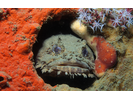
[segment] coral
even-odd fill
[[[92,48],[94,53],[95,53],[96,57],[95,64],[95,74],[99,77],[100,77],[104,74],[107,69],[113,67],[116,62],[117,59],[116,54],[115,48],[110,44],[107,42],[106,42],[104,38],[90,35],[87,31],[87,27],[86,29],[87,26],[85,26],[81,23],[80,22],[79,20],[75,20],[77,21],[73,21],[71,24],[71,29],[78,35],[87,41],[88,45]]]
[[[115,28],[119,26],[119,27],[123,27],[123,31],[128,27],[131,25],[133,25],[133,16],[131,14],[132,9],[128,10],[127,8],[123,9],[107,8],[98,9],[90,8],[80,8],[78,14],[79,12],[79,17],[76,19],[80,20],[80,24],[82,22],[93,30],[93,32],[97,31],[97,28],[102,32],[103,27],[108,25],[108,23],[111,23],[110,26]]]
[[[41,29],[42,25],[52,18],[54,17],[54,20],[59,20],[61,19],[63,15],[70,14],[75,16],[75,12],[78,10],[70,8],[72,9],[66,8],[68,9],[54,8],[49,8],[45,9],[37,8],[38,9],[30,8],[29,9],[25,8],[21,9],[22,8],[11,8],[7,9],[3,8],[1,9],[0,10],[0,72],[0,86],[1,84],[0,89],[5,91],[8,90],[35,90],[52,90],[53,87],[45,83],[42,78],[38,76],[33,64],[33,56],[32,47],[35,42],[36,42],[36,38],[40,29]],[[8,80],[8,75],[10,76],[9,78],[12,77],[12,79]]]

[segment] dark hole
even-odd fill
[[[4,80],[4,79],[1,75],[0,78],[0,82]]]
[[[36,65],[36,57],[39,50],[42,46],[43,41],[48,38],[52,36],[52,35],[61,34],[71,34],[79,38],[75,33],[74,34],[70,28],[70,23],[73,19],[73,17],[69,16],[65,16],[59,21],[53,21],[53,19],[48,21],[45,25],[44,23],[38,35],[37,40],[37,42],[33,45],[34,61]],[[44,81],[44,82],[53,86],[59,84],[67,84],[72,87],[80,88],[81,89],[85,89],[92,85],[92,84],[95,80],[95,78],[83,78],[82,76],[78,77],[78,76],[73,79],[70,79],[70,77],[53,77],[49,76],[46,74],[42,74],[41,70],[39,69],[40,68],[36,69],[38,74]]]

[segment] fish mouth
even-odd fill
[[[60,75],[64,75],[62,76],[67,75],[79,76],[83,75],[86,79],[88,75],[88,77],[93,77],[92,72],[94,68],[94,64],[92,63],[87,64],[87,63],[80,61],[72,60],[74,61],[61,61],[61,62],[57,60],[57,61],[42,68],[42,73],[50,73],[52,75],[54,72],[56,76]]]

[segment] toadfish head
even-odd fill
[[[94,77],[93,73],[92,73],[94,69],[95,65],[94,64],[94,57],[93,53],[89,47],[88,45],[87,47],[86,41],[76,37],[72,35],[64,35],[60,34],[60,35],[53,36],[45,40],[44,40],[42,48],[39,51],[37,55],[36,64],[35,68],[40,68],[43,74],[49,74],[49,75],[54,77],[57,76],[71,76],[69,77],[79,76],[83,75],[84,77],[85,78],[90,77]]]

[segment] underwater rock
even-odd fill
[[[86,26],[87,31],[82,31],[85,32],[89,31],[87,32],[85,37],[83,37],[84,35],[82,37],[87,40],[86,38],[87,34],[90,36],[90,39],[88,37],[88,41],[93,41],[91,39],[93,39],[94,36],[98,37],[99,35],[103,37],[104,37],[105,40],[112,45],[114,49],[117,53],[117,64],[113,65],[116,66],[112,68],[107,70],[102,77],[94,82],[92,87],[90,87],[87,89],[85,90],[90,90],[95,91],[93,90],[100,91],[110,90],[113,91],[127,90],[131,91],[133,86],[133,80],[132,74],[133,70],[133,52],[132,44],[133,46],[132,24],[132,14],[126,9],[122,8],[124,9],[118,10],[120,9],[116,10],[122,11],[122,13],[118,15],[115,16],[122,16],[120,15],[127,17],[126,22],[127,20],[130,24],[130,25],[126,23],[125,24],[126,27],[119,25],[116,26],[118,27],[112,27],[112,22],[108,21],[110,22],[106,23],[105,19],[104,21],[106,24],[103,28],[102,26],[102,32],[101,30],[99,31],[95,28],[95,32],[94,33]],[[75,29],[82,28],[82,27],[75,28],[71,26],[74,32],[80,36],[82,35],[75,31],[79,31]],[[95,51],[96,44],[91,46],[90,46],[91,44],[92,43],[88,42],[89,46],[94,50]],[[98,17],[97,14],[92,14],[92,16],[97,17]],[[81,26],[82,23],[86,24],[84,20],[83,22],[80,23]],[[96,12],[100,9],[96,9],[94,11]],[[80,14],[85,12],[82,12],[80,9]],[[88,23],[91,24],[93,28],[93,25],[92,23]],[[129,14],[131,16],[126,16]],[[82,17],[84,19],[87,17]],[[115,10],[117,9],[113,9],[111,10]],[[87,16],[90,14],[86,14]],[[96,25],[100,25],[102,24],[98,24]],[[96,27],[98,28],[100,29],[100,27]],[[109,11],[108,15],[110,13]],[[79,16],[80,19],[81,16]],[[88,22],[90,21],[88,20],[87,20]],[[121,22],[120,22],[120,23],[124,24]],[[74,23],[70,24],[73,25],[73,24]],[[80,25],[78,24],[77,24],[78,26]],[[96,52],[95,55],[97,55]],[[131,11],[133,10],[132,8]],[[104,14],[103,12],[102,14]],[[89,18],[88,16],[87,18]],[[123,21],[125,21],[124,19]],[[90,25],[89,27],[91,27]],[[82,33],[81,31],[80,33]],[[104,51],[103,53],[105,53]],[[95,61],[97,61],[96,59]],[[94,26],[95,27],[95,24]],[[101,53],[102,55],[102,52]],[[114,57],[115,59],[115,56]],[[103,58],[104,60],[104,57]]]
[[[59,20],[61,19],[63,15],[70,14],[75,16],[75,14],[77,10],[72,8],[63,8],[65,9],[59,8],[11,8],[7,9],[3,8],[1,9],[0,10],[0,71],[3,71],[13,78],[12,79],[12,80],[7,82],[11,85],[3,88],[3,85],[0,88],[5,91],[8,90],[33,90],[41,90],[39,91],[48,90],[52,90],[53,87],[48,84],[45,83],[42,78],[39,77],[35,69],[34,68],[32,56],[33,56],[32,47],[35,42],[36,42],[36,38],[40,30],[43,23],[47,23],[47,21],[51,18],[55,17],[55,20]],[[1,76],[1,84],[5,83],[6,85],[6,81],[2,81],[3,79]],[[46,34],[48,33],[43,33]]]
[[[52,90],[54,91],[83,91],[81,89],[77,88],[70,87],[66,84],[61,84],[63,85],[57,85],[57,87]]]
[[[8,80],[9,81],[13,80],[11,79],[13,78],[6,73],[2,71],[0,71],[0,90],[2,90],[2,88],[10,87]]]

